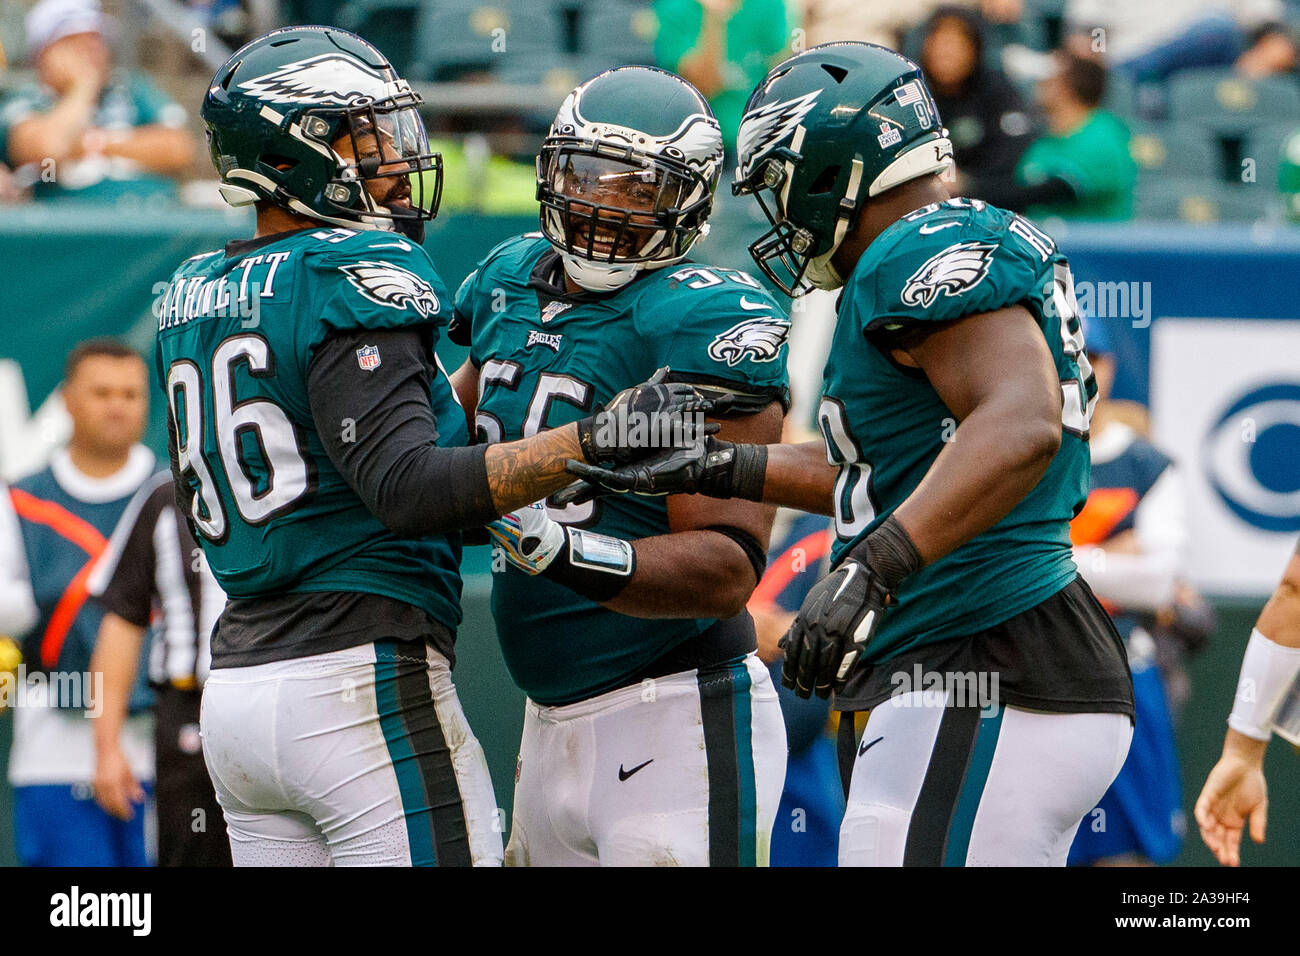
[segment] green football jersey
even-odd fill
[[[768,292],[749,274],[686,262],[646,272],[615,293],[552,296],[553,287],[537,279],[555,265],[557,255],[539,233],[511,239],[496,248],[465,281],[455,297],[456,318],[472,329],[471,359],[480,372],[476,425],[481,441],[514,440],[575,421],[625,388],[647,380],[659,367],[669,366],[672,378],[725,388],[787,403],[786,346],[789,319]],[[620,615],[557,584],[510,568],[494,575],[492,607],[504,657],[516,683],[536,701],[553,704],[585,699],[623,685],[662,655],[715,623],[709,619],[651,620]],[[669,533],[665,499],[627,495],[549,510],[556,520],[628,540]]]
[[[449,314],[447,292],[424,249],[390,232],[311,228],[242,243],[184,261],[162,292],[155,310],[159,320],[155,364],[177,433],[179,466],[192,501],[191,514],[214,576],[233,599],[296,592],[349,591],[379,594],[420,607],[454,631],[460,620],[460,534],[406,540],[395,538],[365,505],[328,458],[314,422],[306,383],[313,353],[330,331],[434,326]],[[430,394],[442,446],[465,445],[468,438],[464,415],[440,366]],[[362,368],[375,367],[383,360],[377,348],[362,347],[356,357]]]
[[[983,630],[1037,605],[1074,579],[1068,523],[1086,499],[1090,463],[1087,438],[1097,388],[1086,355],[1070,269],[1052,239],[1024,218],[974,199],[955,199],[921,208],[886,229],[867,249],[844,289],[825,377],[819,419],[832,463],[840,467],[835,489],[836,560],[880,523],[913,492],[957,428],[957,420],[922,373],[894,364],[883,350],[879,334],[1022,304],[1038,323],[1054,359],[1063,396],[1062,443],[1048,470],[1032,491],[997,525],[910,577],[901,586],[863,658],[876,663],[913,647]]]

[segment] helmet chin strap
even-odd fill
[[[665,260],[621,264],[597,263],[562,251],[561,256],[563,267],[568,277],[585,290],[595,292],[614,291],[627,285],[642,272],[658,269],[682,261],[684,255]]]
[[[843,198],[840,203],[832,245],[826,252],[809,260],[805,269],[804,276],[816,289],[834,291],[844,285],[844,280],[830,261],[847,234],[851,222],[857,210],[857,195],[861,185],[864,167],[861,158],[854,158],[849,181]]]
[[[612,264],[598,263],[561,251],[562,264],[566,275],[582,288],[588,291],[597,292],[614,291],[630,283],[647,263]]]

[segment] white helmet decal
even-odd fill
[[[788,100],[772,103],[745,114],[739,127],[737,148],[740,164],[740,178],[746,178],[752,171],[750,167],[755,156],[793,132],[803,119],[813,108],[822,90],[821,89]]]
[[[346,107],[382,100],[406,89],[405,82],[391,83],[389,77],[368,67],[354,57],[344,54],[327,53],[285,65],[271,73],[242,82],[237,87],[250,96],[270,103],[283,104],[288,103]]]
[[[618,143],[653,156],[667,155],[698,169],[708,178],[720,158],[723,148],[721,132],[715,119],[702,112],[688,115],[675,130],[663,137],[633,128],[606,122],[588,121],[581,113],[581,95],[588,84],[584,84],[571,92],[562,103],[551,129],[551,135],[571,135],[582,139]]]

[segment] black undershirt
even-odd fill
[[[313,354],[308,371],[308,394],[316,428],[329,458],[371,512],[397,537],[416,538],[480,526],[497,517],[487,479],[484,447],[437,447],[438,426],[429,397],[435,373],[430,328],[332,332]],[[291,593],[230,601],[212,636],[213,667],[238,667],[317,654],[386,639],[428,643],[452,662],[453,631],[418,607],[386,596],[357,592],[328,591]],[[370,372],[360,368],[355,353],[363,346],[378,346],[382,363]],[[345,431],[343,423],[350,418],[353,424]]]
[[[1125,647],[1110,618],[1082,577],[1078,577],[1055,595],[1000,624],[971,635],[919,646],[875,665],[855,668],[843,692],[834,697],[834,709],[852,711],[869,710],[903,690],[922,690],[914,679],[919,670],[925,682],[932,675],[988,675],[990,690],[995,690],[999,702],[1025,709],[1056,713],[1118,712],[1135,718],[1132,683]],[[995,689],[990,682],[994,674],[999,678]]]

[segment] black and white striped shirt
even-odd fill
[[[131,502],[87,584],[91,594],[107,610],[140,627],[157,625],[148,663],[150,683],[190,689],[199,687],[206,678],[211,664],[210,635],[227,599],[211,572],[203,554],[177,509],[171,475],[163,471],[145,483]]]

